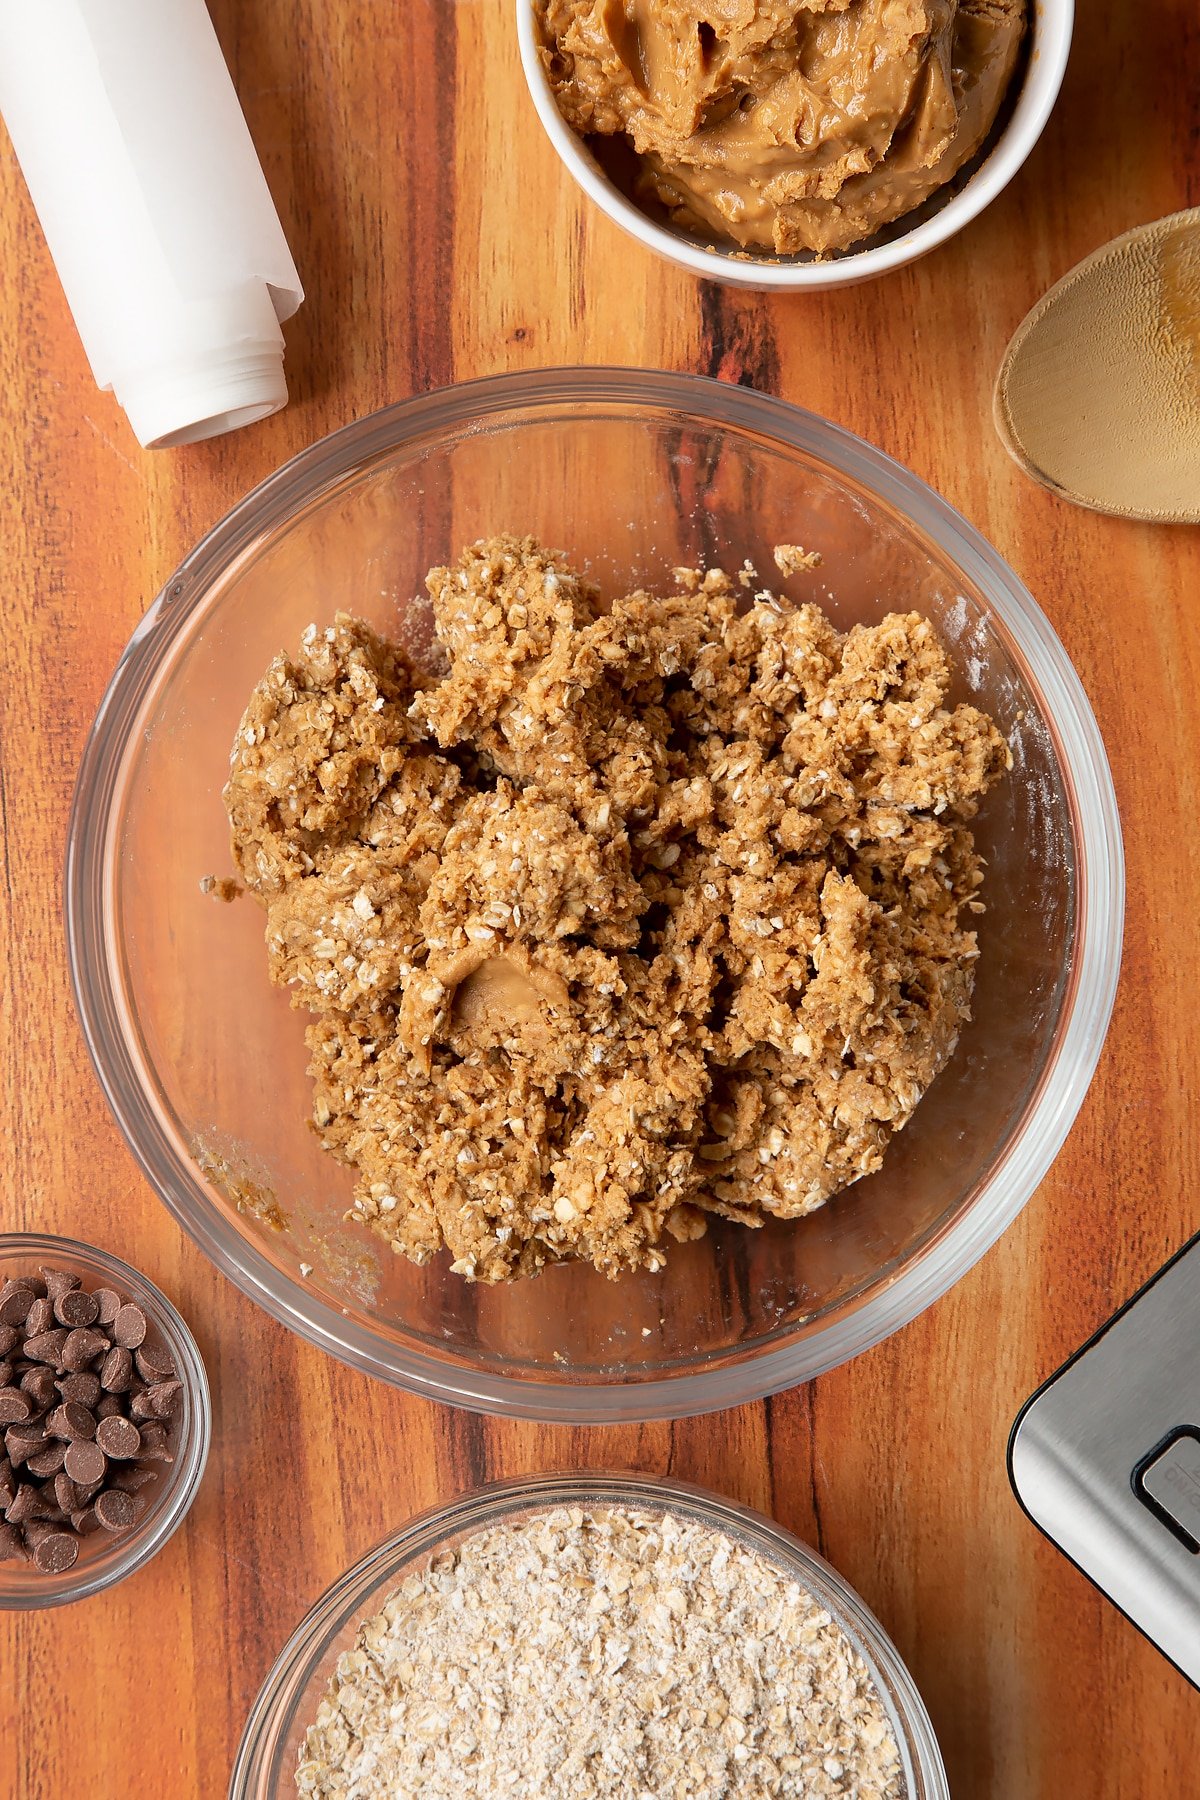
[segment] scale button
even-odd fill
[[[1200,1549],[1200,1435],[1193,1429],[1183,1428],[1155,1459],[1141,1470],[1140,1484],[1145,1493],[1174,1523],[1193,1549]]]

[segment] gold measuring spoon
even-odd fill
[[[1156,522],[1200,522],[1200,208],[1191,208],[1124,234],[1078,264],[1043,297],[1020,325],[1005,354],[994,395],[995,423],[1005,446],[1026,473],[1061,497],[1097,511]]]

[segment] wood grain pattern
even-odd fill
[[[541,134],[520,81],[508,0],[214,0],[213,13],[310,295],[289,329],[290,408],[256,429],[176,453],[141,453],[110,397],[96,393],[7,143],[0,152],[0,562],[3,577],[0,943],[0,1224],[70,1231],[130,1255],[173,1295],[196,1328],[215,1388],[216,1434],[208,1476],[190,1521],[152,1566],[110,1594],[64,1613],[0,1619],[0,1797],[55,1800],[85,1784],[92,1798],[219,1796],[251,1698],[290,1627],[335,1574],[405,1516],[479,1479],[574,1462],[674,1472],[768,1509],[833,1558],[888,1624],[926,1693],[958,1800],[1132,1800],[1191,1791],[1199,1702],[1193,1690],[1023,1521],[1003,1470],[1007,1428],[1023,1397],[1200,1223],[1200,1137],[1192,1105],[1200,1067],[1198,849],[1200,533],[1108,521],[1063,507],[1017,474],[990,430],[990,385],[1007,337],[1036,296],[1083,254],[1133,224],[1200,201],[1200,19],[1193,0],[1083,0],[1066,92],[1028,168],[980,222],[919,266],[847,293],[770,300],[703,287],[645,255],[582,203]],[[252,484],[331,427],[414,390],[481,372],[578,360],[691,368],[773,389],[864,434],[926,477],[988,535],[1041,599],[1075,660],[1106,734],[1125,820],[1130,886],[1125,975],[1101,1068],[1066,1151],[1016,1227],[952,1294],[892,1341],[804,1390],[715,1418],[590,1432],[473,1419],[391,1391],[327,1360],[254,1310],[182,1237],[136,1173],[92,1078],[69,995],[59,897],[73,772],[104,684],[145,605],[186,549]]]

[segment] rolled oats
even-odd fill
[[[405,1579],[342,1657],[301,1749],[295,1784],[306,1800],[669,1800],[902,1800],[905,1790],[893,1727],[871,1674],[842,1627],[813,1595],[754,1549],[696,1521],[641,1510],[562,1508],[483,1530]]]

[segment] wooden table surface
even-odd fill
[[[479,1480],[572,1463],[622,1466],[691,1478],[765,1510],[823,1549],[881,1616],[916,1675],[941,1738],[955,1800],[1128,1800],[1199,1793],[1200,1696],[1025,1522],[1010,1493],[1003,1460],[1009,1424],[1023,1398],[1200,1224],[1198,844],[1200,788],[1200,532],[1109,521],[1059,504],[1019,476],[990,429],[990,389],[1004,343],[1033,300],[1080,257],[1121,230],[1200,200],[1200,18],[1194,0],[1083,0],[1065,93],[1029,165],[984,218],[915,268],[843,293],[768,299],[701,285],[646,255],[582,202],[536,124],[515,56],[510,0],[213,0],[217,26],[309,294],[287,333],[291,406],[259,427],[192,448],[147,454],[90,376],[7,142],[0,143],[0,815],[4,860],[0,897],[0,1225],[71,1232],[129,1256],[166,1288],[195,1327],[214,1385],[215,1435],[207,1477],[189,1521],[152,1565],[114,1591],[66,1611],[0,1617],[0,1798],[221,1796],[247,1710],[285,1635],[334,1576],[403,1518]],[[1067,1147],[1016,1226],[953,1292],[889,1342],[812,1385],[762,1404],[678,1424],[584,1431],[478,1419],[409,1397],[342,1367],[268,1319],[211,1268],[140,1179],[94,1081],[70,997],[59,895],[73,776],[98,699],[144,607],[189,546],[256,481],[331,428],[403,395],[481,373],[576,360],[696,370],[775,391],[865,435],[930,481],[999,547],[1051,615],[1094,703],[1113,764],[1127,838],[1129,901],[1123,984],[1100,1068]]]

